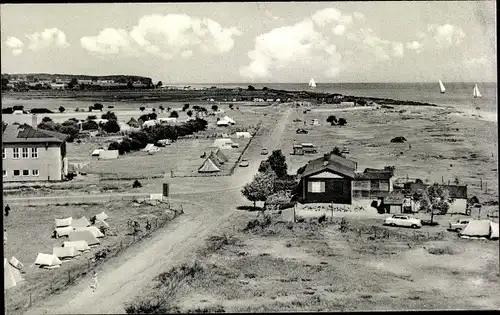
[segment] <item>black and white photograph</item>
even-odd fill
[[[330,312],[454,310],[500,310],[500,268],[497,91],[497,1],[481,1],[397,1],[77,3],[0,3],[0,10],[4,294],[5,315]]]

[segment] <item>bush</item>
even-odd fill
[[[406,138],[402,136],[397,136],[399,137],[396,137],[390,140],[392,141],[389,142],[394,143],[402,143],[408,140]]]
[[[104,124],[102,127],[103,130],[109,133],[116,133],[120,131],[120,127],[117,121],[115,120],[110,120],[105,123]]]
[[[66,109],[62,106],[61,105],[58,109],[60,113],[63,113],[65,110]]]
[[[109,108],[107,109],[113,109],[115,107],[111,105],[107,107]]]
[[[97,116],[95,115],[89,115],[87,118],[87,120],[92,120],[97,119]]]
[[[136,179],[133,183],[133,187],[132,185],[133,188],[138,188],[142,187],[142,184],[137,180]]]
[[[117,116],[113,112],[109,111],[107,112],[108,113],[102,114],[101,118],[103,119],[112,120],[117,120]]]
[[[95,121],[91,120],[86,120],[82,125],[82,130],[98,130],[99,128],[98,124]]]
[[[255,87],[251,85],[248,85],[248,90],[251,91],[255,91]]]
[[[451,255],[455,254],[455,251],[449,246],[446,246],[442,247],[434,247],[426,249],[427,251],[428,252],[433,255]]]
[[[332,125],[337,123],[338,122],[336,116],[332,115],[328,116],[328,117],[326,121],[331,124],[332,124]]]
[[[173,118],[178,118],[179,116],[179,115],[176,111],[172,111],[170,114],[170,117]]]
[[[102,111],[103,107],[104,107],[103,105],[99,103],[95,103],[93,107],[93,109]]]
[[[142,106],[139,108],[142,113],[145,109],[145,108],[146,107]]]
[[[49,117],[43,117],[42,120],[42,122],[53,122],[53,120]]]
[[[115,141],[113,142],[111,142],[108,147],[108,150],[119,150],[120,146],[120,143],[119,143]]]
[[[190,106],[189,104],[184,104],[182,108],[182,111],[186,111]]]
[[[54,112],[50,110],[45,108],[34,108],[29,111],[33,114],[52,113]],[[3,113],[4,113],[3,109],[2,112]]]
[[[338,125],[342,126],[347,124],[347,123],[346,119],[342,118],[341,117],[338,121]]]
[[[212,111],[216,112],[218,110],[218,106],[216,105],[212,105],[211,107]]]

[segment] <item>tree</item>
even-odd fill
[[[235,106],[233,104],[229,104],[229,109],[232,110],[233,110],[233,106]]]
[[[185,113],[190,117],[192,117],[193,113],[193,111],[191,110],[189,110]]]
[[[346,125],[347,122],[346,119],[342,118],[339,118],[338,122],[338,126],[339,125],[341,126]]]
[[[179,115],[176,111],[172,111],[170,114],[170,117],[173,118],[178,118],[179,116]]]
[[[158,88],[162,87],[163,83],[162,85],[162,81],[158,81],[157,85],[155,86]]]
[[[256,174],[253,180],[249,183],[245,185],[241,192],[248,200],[254,203],[254,209],[256,206],[256,201],[265,201],[272,193],[273,195],[275,175],[269,173],[260,173]]]
[[[101,117],[102,119],[113,120],[117,120],[117,117],[113,112],[109,111],[108,112],[102,115]]]
[[[268,160],[265,160],[261,161],[261,162],[259,166],[258,171],[259,172],[263,173],[267,172],[270,167],[270,164]]]
[[[120,131],[120,127],[117,121],[118,120],[108,120],[102,127],[102,129],[108,133],[116,133]]]
[[[133,89],[133,83],[129,81],[127,84],[127,88],[129,89]]]
[[[165,110],[164,106],[160,105],[159,107],[160,111],[164,111]]]
[[[267,91],[269,89],[267,87],[263,87],[262,89],[263,91]]]
[[[42,120],[42,122],[52,122],[53,120],[49,117],[43,117]]]
[[[171,110],[171,108],[169,106],[167,109],[167,112],[170,112]]]
[[[98,124],[95,121],[91,120],[86,120],[82,125],[82,130],[98,130],[99,128]]]
[[[336,116],[332,115],[328,116],[328,117],[326,121],[331,124],[333,125],[337,123],[337,119]]]
[[[213,110],[211,111],[217,112],[218,110],[218,106],[216,105],[212,105],[211,109]]]
[[[142,113],[145,109],[145,108],[146,107],[142,106],[139,108]]]
[[[435,183],[427,188],[427,193],[429,197],[431,204],[431,222],[433,222],[433,218],[434,210],[438,211],[439,214],[446,214],[449,209],[449,205],[448,201],[449,197],[449,193],[447,189],[440,185]]]
[[[187,104],[187,103],[183,105],[182,110],[182,111],[186,111],[190,106],[190,104]]]
[[[255,87],[251,86],[253,85],[248,85],[248,90],[251,91],[255,91]]]
[[[102,104],[98,103],[96,103],[95,105],[94,103],[93,109],[102,111],[104,106]]]
[[[72,89],[76,86],[78,85],[78,80],[75,78],[73,78],[68,84],[68,89]]]
[[[331,152],[330,153],[334,155],[335,155],[342,157],[346,157],[342,154],[342,150],[340,150],[340,148],[336,146],[335,146]]]
[[[65,110],[66,109],[62,106],[61,105],[58,109],[60,113],[63,113]]]
[[[286,158],[283,154],[281,150],[274,150],[268,159],[270,167],[274,172],[278,178],[282,178],[286,176],[287,174],[287,167]]]

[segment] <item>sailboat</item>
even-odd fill
[[[313,78],[311,78],[310,82],[309,80],[309,85],[311,88],[315,88],[316,86],[316,84]]]
[[[441,93],[444,94],[446,90],[441,80],[439,80],[440,90]]]
[[[479,90],[477,84],[476,84],[473,90],[473,97],[476,98],[482,98],[482,95]]]

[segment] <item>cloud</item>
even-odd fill
[[[82,37],[80,41],[83,48],[93,53],[104,55],[111,55],[124,53],[138,55],[146,53],[166,59],[171,59],[178,55],[186,59],[191,57],[194,53],[193,48],[197,47],[202,51],[209,53],[220,54],[230,51],[234,45],[234,38],[243,34],[235,27],[225,28],[215,21],[207,18],[192,17],[185,14],[170,14],[164,15],[155,14],[143,16],[129,32],[125,30],[108,28],[101,31],[99,35]]]
[[[341,36],[345,33],[346,27],[343,25],[339,25],[335,26],[332,30],[335,35]]]
[[[35,51],[51,47],[55,47],[64,48],[69,47],[69,44],[66,39],[66,35],[60,30],[54,27],[55,28],[46,29],[42,32],[37,32],[30,34],[25,34],[26,38],[28,38],[29,42],[28,49]]]
[[[404,56],[404,47],[403,43],[397,42],[393,42],[392,44],[391,42],[392,50],[392,54],[394,57],[398,57],[400,58]]]
[[[24,45],[24,44],[21,40],[16,37],[12,37],[12,35],[10,38],[9,36],[5,42],[6,46],[12,49],[12,53],[15,57],[16,56],[21,54],[23,50],[22,49]]]
[[[340,10],[333,8],[328,8],[317,11],[313,14],[311,18],[319,27],[323,27],[333,22],[344,25],[348,25],[352,23],[353,19],[351,15],[344,15]]]
[[[265,13],[266,16],[271,19],[276,20],[284,20],[283,18],[278,16],[274,16],[270,10],[266,10]]]
[[[358,12],[354,12],[353,15],[355,19],[359,20],[363,20],[365,19],[365,15],[362,13]]]
[[[420,42],[416,41],[411,41],[413,42],[409,42],[405,45],[408,50],[412,50],[418,53],[419,53],[423,50],[423,46]]]
[[[438,48],[443,48],[448,47],[459,44],[465,36],[465,33],[460,27],[449,24],[442,25],[434,24],[429,24],[427,30],[434,40]]]
[[[373,53],[373,54],[378,60],[385,61],[392,60],[391,56],[400,58],[404,56],[404,44],[397,42],[393,42],[389,40],[383,39],[378,36],[374,34],[372,28],[366,29],[361,29],[358,36],[355,37],[356,39],[361,38],[361,43],[365,46],[364,48]]]
[[[489,59],[485,54],[484,56],[471,58],[467,60],[464,61],[465,66],[470,68],[479,67],[485,67],[489,65],[490,63]]]

